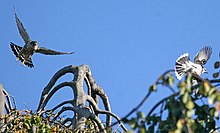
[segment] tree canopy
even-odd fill
[[[213,75],[213,79],[204,79],[196,75],[188,73],[182,81],[175,80],[174,74],[174,70],[168,70],[157,79],[156,82],[149,86],[148,92],[141,102],[132,110],[122,118],[119,117],[111,111],[110,103],[107,95],[101,87],[96,83],[94,78],[88,65],[74,66],[72,65],[64,67],[54,74],[50,81],[43,90],[37,111],[27,110],[20,110],[16,108],[15,98],[9,95],[6,90],[0,85],[0,95],[0,120],[1,132],[82,132],[136,132],[143,133],[147,132],[151,133],[156,132],[173,132],[177,133],[186,132],[208,132],[213,133],[218,132],[219,128],[220,95],[219,91],[220,81],[219,72],[220,74],[220,61],[217,61],[213,64],[216,71]],[[51,108],[47,108],[48,102],[51,98],[56,93],[65,86],[69,86],[74,94],[74,98],[62,102]],[[150,96],[162,87],[166,88],[173,93],[167,97],[159,98],[160,100],[147,112],[139,108],[144,104],[150,104],[146,102]],[[59,78],[69,73],[73,76],[72,81],[65,81],[55,85]],[[61,115],[66,111],[72,111],[72,116],[65,116]],[[99,97],[104,106],[104,110],[100,108]],[[193,85],[192,83],[193,80],[197,80],[199,84]],[[100,116],[104,114],[105,120],[103,121]],[[86,83],[86,87],[84,86],[84,82]]]

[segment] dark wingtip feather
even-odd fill
[[[76,52],[70,52],[67,54],[74,54]]]

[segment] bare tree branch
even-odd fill
[[[57,72],[52,78],[48,84],[44,89],[42,93],[39,105],[37,111],[40,115],[49,111],[53,112],[61,107],[63,107],[54,115],[53,120],[55,120],[62,115],[65,111],[70,110],[74,112],[74,116],[71,118],[69,117],[65,119],[65,122],[71,121],[71,124],[73,128],[73,131],[79,130],[82,131],[85,129],[85,124],[86,120],[90,119],[97,125],[99,129],[98,130],[103,132],[107,132],[98,116],[100,114],[105,114],[106,116],[106,126],[109,126],[111,123],[111,116],[118,120],[121,124],[124,131],[128,131],[127,130],[121,122],[118,116],[117,116],[111,112],[110,104],[107,96],[104,91],[101,87],[97,85],[93,77],[89,68],[90,67],[86,65],[82,65],[80,66],[69,66],[65,67]],[[59,90],[66,86],[68,86],[73,89],[72,90],[74,95],[73,99],[65,101],[56,105],[56,106],[49,110],[44,111],[46,107],[48,102],[58,90]],[[54,87],[55,84],[59,78],[68,73],[73,74],[73,78],[74,77],[72,81],[68,81],[61,83]],[[100,110],[98,107],[98,95],[103,103],[105,110]],[[88,94],[86,94],[83,84],[85,80],[88,90]],[[86,102],[89,101],[90,105],[88,106]],[[67,104],[71,104],[68,107]]]

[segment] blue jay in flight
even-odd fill
[[[206,68],[203,67],[209,59],[212,53],[212,48],[209,46],[205,46],[204,49],[203,47],[199,53],[198,52],[194,59],[194,62],[191,62],[188,53],[185,53],[179,57],[176,61],[175,66],[175,73],[178,80],[181,80],[185,73],[189,72],[196,75],[200,76],[203,73],[207,73],[207,72]]]

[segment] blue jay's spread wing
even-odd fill
[[[43,54],[48,55],[57,55],[68,54],[72,54],[75,52],[61,52],[48,49],[43,47],[40,47],[34,52]]]
[[[194,59],[194,63],[202,65],[206,64],[206,63],[210,57],[212,53],[212,48],[208,46],[205,46],[205,47],[201,49],[201,50],[196,56]]]
[[[28,44],[31,40],[27,32],[26,31],[26,30],[23,25],[21,21],[19,19],[15,11],[15,8],[14,11],[16,22],[19,32],[25,43],[26,44]]]

